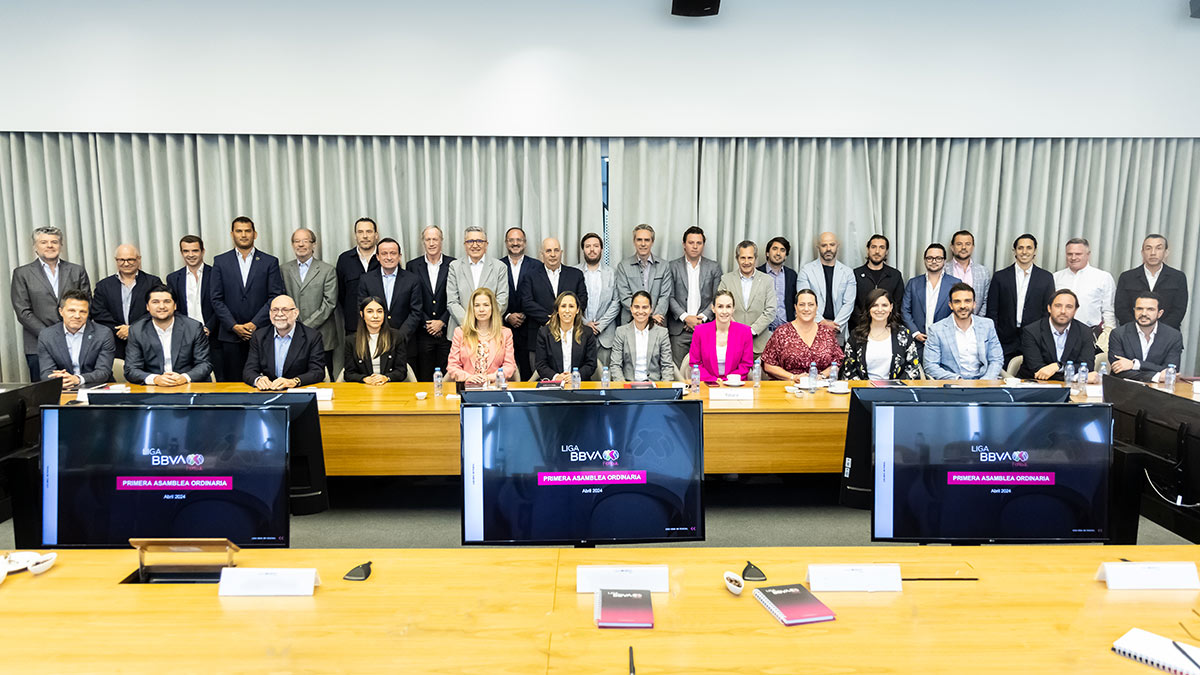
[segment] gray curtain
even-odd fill
[[[583,231],[603,229],[600,142],[594,139],[546,138],[234,136],[135,134],[0,133],[0,220],[8,247],[0,256],[0,293],[7,300],[12,269],[33,259],[31,230],[44,224],[65,230],[65,259],[85,265],[93,282],[115,272],[113,253],[116,246],[129,241],[141,246],[144,270],[162,276],[181,265],[176,241],[186,233],[200,234],[205,240],[208,258],[231,247],[229,228],[233,216],[248,215],[257,223],[259,248],[285,259],[291,255],[290,234],[297,227],[310,227],[318,236],[318,257],[330,262],[353,245],[352,224],[361,215],[378,221],[381,234],[399,239],[406,260],[421,254],[420,229],[436,223],[445,231],[447,253],[458,256],[464,228],[475,223],[488,230],[490,255],[503,255],[503,232],[512,225],[525,227],[533,250],[542,236],[558,235],[576,242]],[[0,364],[4,381],[26,379],[19,327],[11,310],[0,313],[0,334],[5,336]]]

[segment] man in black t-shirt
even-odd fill
[[[881,234],[875,234],[867,241],[867,255],[865,264],[853,270],[857,286],[856,302],[850,325],[853,330],[865,310],[864,304],[867,295],[876,288],[883,288],[898,311],[904,292],[904,279],[899,270],[886,264],[890,243],[887,237]]]

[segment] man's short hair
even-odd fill
[[[291,234],[294,239],[295,233],[303,231],[309,234],[313,244],[317,244],[317,236],[315,233],[315,231],[309,228],[299,228]]]
[[[35,244],[39,236],[44,235],[55,236],[59,241],[61,243],[63,236],[62,230],[59,228],[51,226],[44,226],[33,229],[32,240]]]
[[[231,231],[235,228],[237,224],[241,223],[245,223],[250,225],[252,230],[256,229],[253,221],[249,217],[243,216],[239,216],[234,218],[231,224]]]
[[[1157,233],[1148,234],[1144,237],[1143,244],[1147,241],[1151,239],[1160,239],[1163,241],[1164,249],[1169,249],[1169,244],[1167,239],[1164,235]]]
[[[421,231],[422,240],[429,229],[433,229],[437,231],[444,239],[444,234],[440,226],[436,225],[426,225]]]
[[[372,218],[368,217],[362,217],[357,219],[354,223],[354,229],[356,229],[358,223],[363,222],[367,222],[371,224],[374,231],[378,232],[378,228],[376,222]]]
[[[505,232],[505,238],[507,239],[510,232],[514,230],[520,231],[522,234],[527,236],[523,228],[519,226],[513,226],[508,228]]]
[[[580,243],[580,249],[583,250],[585,244],[588,239],[596,238],[600,243],[602,249],[604,245],[603,238],[599,234],[592,232],[588,232],[581,238]]]
[[[1036,238],[1033,234],[1029,233],[1024,233],[1016,238],[1013,243],[1012,247],[1015,251],[1021,239],[1028,239],[1032,241],[1035,249],[1039,248],[1038,247],[1038,242]]]
[[[924,251],[924,255],[927,255],[929,251],[933,249],[937,249],[941,251],[944,258],[946,255],[946,251],[945,247],[941,244],[935,242],[928,245]]]
[[[1072,245],[1082,245],[1090,251],[1090,245],[1087,239],[1082,237],[1073,237],[1068,240],[1065,245],[1067,246]]]
[[[971,237],[972,243],[974,243],[974,236],[970,231],[966,230],[959,230],[952,235],[951,240],[952,245],[956,238],[961,235],[965,235]]]
[[[971,293],[973,300],[975,297],[975,292],[973,287],[969,284],[960,281],[950,288],[949,295],[952,299],[954,293],[962,291],[968,291]]]
[[[171,288],[167,285],[163,283],[159,283],[150,288],[147,294],[147,299],[155,293],[165,292],[172,295],[172,299],[174,300],[174,294]]]
[[[748,240],[744,240],[738,244],[735,249],[736,253],[739,254],[742,249],[749,247],[753,248],[755,252],[755,256],[757,256],[757,246],[754,241]]]
[[[766,250],[768,253],[774,244],[778,243],[784,247],[785,255],[789,255],[791,247],[789,240],[782,236],[776,236],[769,240],[766,246]]]
[[[188,234],[183,236],[179,241],[180,248],[182,249],[183,244],[199,244],[201,251],[205,250],[204,244],[202,238],[197,235]]]
[[[386,237],[378,241],[377,247],[390,243],[397,246],[398,250],[402,248],[397,240],[390,237]]]
[[[890,241],[885,235],[876,233],[872,235],[868,240],[867,244],[868,248],[872,242],[876,240],[883,240],[886,249],[890,250]]]
[[[648,231],[651,235],[652,240],[656,239],[655,238],[655,232],[653,228],[648,224],[642,223],[634,227],[633,232],[633,236],[636,238],[637,231],[643,230]]]
[[[1074,291],[1068,288],[1063,288],[1055,291],[1050,300],[1049,305],[1053,305],[1058,296],[1065,295],[1070,295],[1073,299],[1077,308],[1079,307],[1079,300]]]
[[[689,227],[684,231],[682,240],[685,244],[689,235],[696,234],[702,236],[702,241],[706,242],[706,236],[702,228],[694,225]]]
[[[1134,298],[1134,304],[1136,305],[1137,300],[1142,299],[1150,299],[1156,302],[1157,307],[1162,308],[1162,304],[1160,296],[1154,292],[1146,290],[1148,291],[1142,291],[1137,293]]]
[[[487,238],[485,230],[481,226],[475,225],[469,225],[464,230],[464,239],[467,233],[476,232],[483,234],[485,239]]]
[[[62,293],[59,302],[59,308],[65,307],[66,302],[72,300],[78,300],[90,304],[90,297],[88,293],[81,289],[70,289]]]

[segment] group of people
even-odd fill
[[[506,230],[504,257],[489,257],[487,232],[477,226],[465,228],[462,259],[444,254],[442,229],[430,225],[421,232],[422,255],[403,263],[399,241],[382,237],[370,217],[354,222],[355,245],[332,265],[316,258],[317,235],[303,227],[290,237],[294,257],[282,261],[256,248],[257,231],[251,218],[237,217],[230,226],[233,248],[205,262],[204,241],[190,234],[178,242],[183,265],[162,280],[142,270],[139,249],[124,243],[115,252],[116,273],[91,286],[84,268],[61,259],[62,233],[48,226],[32,234],[36,260],[13,271],[12,303],[24,330],[24,349],[32,380],[59,376],[69,388],[111,380],[114,359],[122,359],[127,381],[169,387],[199,380],[241,381],[266,391],[338,378],[333,356],[341,343],[344,381],[376,385],[408,379],[430,381],[439,370],[447,380],[482,384],[504,379],[599,378],[605,368],[613,380],[671,380],[696,368],[706,382],[747,375],[758,358],[769,378],[797,380],[815,367],[826,377],[835,366],[846,379],[917,379],[923,374],[937,379],[995,379],[1013,356],[1023,355],[1022,377],[1060,379],[1066,361],[1089,363],[1105,343],[1114,374],[1150,380],[1178,361],[1183,343],[1179,328],[1187,307],[1186,276],[1165,264],[1168,242],[1160,234],[1145,237],[1141,264],[1118,279],[1089,265],[1090,247],[1082,238],[1067,242],[1067,267],[1053,275],[1034,264],[1038,241],[1027,233],[1013,242],[1014,264],[993,273],[974,259],[974,238],[968,230],[954,233],[948,250],[936,242],[924,250],[925,273],[908,280],[886,262],[891,244],[883,234],[870,237],[864,265],[853,269],[838,260],[839,240],[827,231],[816,242],[817,257],[797,269],[786,265],[792,246],[784,236],[768,241],[761,266],[757,243],[743,240],[735,249],[735,268],[728,272],[705,255],[706,235],[700,227],[689,227],[682,237],[683,256],[668,261],[655,254],[655,229],[643,223],[632,230],[634,253],[611,266],[603,263],[604,239],[593,232],[579,240],[580,264],[565,266],[563,244],[553,236],[542,240],[537,258],[526,254],[526,234],[519,226]]]

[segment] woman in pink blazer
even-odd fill
[[[735,303],[733,295],[726,289],[717,292],[713,302],[714,322],[699,324],[694,330],[689,357],[690,365],[699,366],[701,380],[706,381],[724,379],[731,374],[748,375],[753,365],[753,337],[750,326],[732,321]],[[686,379],[690,379],[690,366],[683,374]]]
[[[460,381],[476,384],[494,383],[497,371],[503,368],[506,380],[511,381],[516,375],[516,367],[512,331],[501,324],[496,311],[497,300],[493,292],[487,287],[479,287],[471,294],[468,305],[471,309],[463,325],[455,328],[447,366],[447,380]]]

